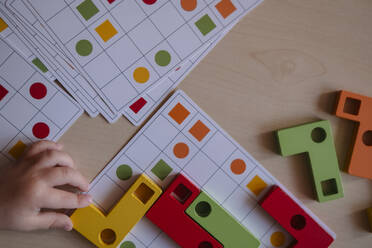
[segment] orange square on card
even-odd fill
[[[230,16],[235,10],[236,12],[236,7],[234,5],[231,1],[232,0],[222,0],[215,6],[218,11],[225,20],[228,16]]]
[[[183,121],[188,117],[190,113],[182,104],[178,103],[177,103],[173,109],[169,112],[169,116],[171,116],[173,120],[177,122],[178,124],[182,124]]]
[[[210,132],[210,130],[204,123],[199,120],[192,126],[192,127],[189,131],[199,142],[203,140],[206,135]]]
[[[6,22],[1,18],[0,19],[0,32],[1,32],[7,28],[8,26]]]
[[[21,141],[18,141],[9,151],[8,153],[15,159],[19,159],[23,153],[27,146]]]
[[[257,196],[268,186],[266,182],[265,182],[257,175],[247,184],[247,188],[249,189]]]

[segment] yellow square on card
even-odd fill
[[[104,42],[106,42],[109,40],[119,32],[115,29],[115,28],[111,23],[109,20],[106,20],[95,29],[96,33],[97,32]]]
[[[257,196],[268,186],[257,174],[247,185],[248,190],[249,189]]]
[[[27,146],[21,141],[18,141],[9,151],[8,153],[15,159],[19,159],[20,157],[23,153]]]
[[[4,31],[8,26],[6,22],[1,18],[0,19],[0,32]]]

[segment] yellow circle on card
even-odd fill
[[[143,67],[139,67],[134,70],[133,75],[134,80],[138,83],[145,83],[149,80],[150,76],[150,74],[147,68]]]
[[[281,232],[277,231],[279,232],[275,232],[271,235],[270,240],[271,244],[275,247],[279,247],[284,245],[285,243],[285,239],[286,239],[285,235]]]

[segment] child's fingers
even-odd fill
[[[89,183],[86,179],[80,172],[75,169],[74,169],[67,167],[52,167],[54,168],[50,168],[46,169],[43,179],[47,182],[46,183],[52,187],[64,185],[70,185],[79,188],[80,190],[85,192],[89,190]]]
[[[74,162],[70,155],[64,152],[56,150],[46,150],[36,155],[35,162],[35,166],[37,166],[43,168],[58,166],[62,166],[67,167],[74,168]]]
[[[92,198],[90,195],[86,194],[77,194],[57,189],[53,188],[51,188],[47,193],[46,197],[40,201],[41,207],[41,208],[56,209],[68,209],[83,208],[89,206],[92,202]]]
[[[62,145],[51,141],[44,140],[35,143],[28,147],[25,152],[25,157],[31,157],[40,153],[47,150],[60,150],[64,147]]]
[[[67,231],[71,231],[73,226],[73,225],[70,219],[67,215],[61,213],[49,212],[41,212],[36,218],[33,222],[34,228],[37,229],[63,229]]]

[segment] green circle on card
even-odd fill
[[[171,61],[171,56],[169,52],[164,50],[161,50],[157,52],[155,56],[155,62],[160,66],[165,66],[169,65],[169,64]]]
[[[121,244],[120,248],[136,248],[135,244],[133,242],[129,241],[125,241],[125,242]]]
[[[76,46],[76,50],[79,55],[83,56],[87,56],[91,54],[93,50],[93,47],[90,41],[86,40],[81,40],[77,42]]]
[[[117,177],[121,180],[127,180],[131,178],[133,173],[132,168],[128,165],[124,164],[122,165],[121,165],[117,168],[116,173]]]

